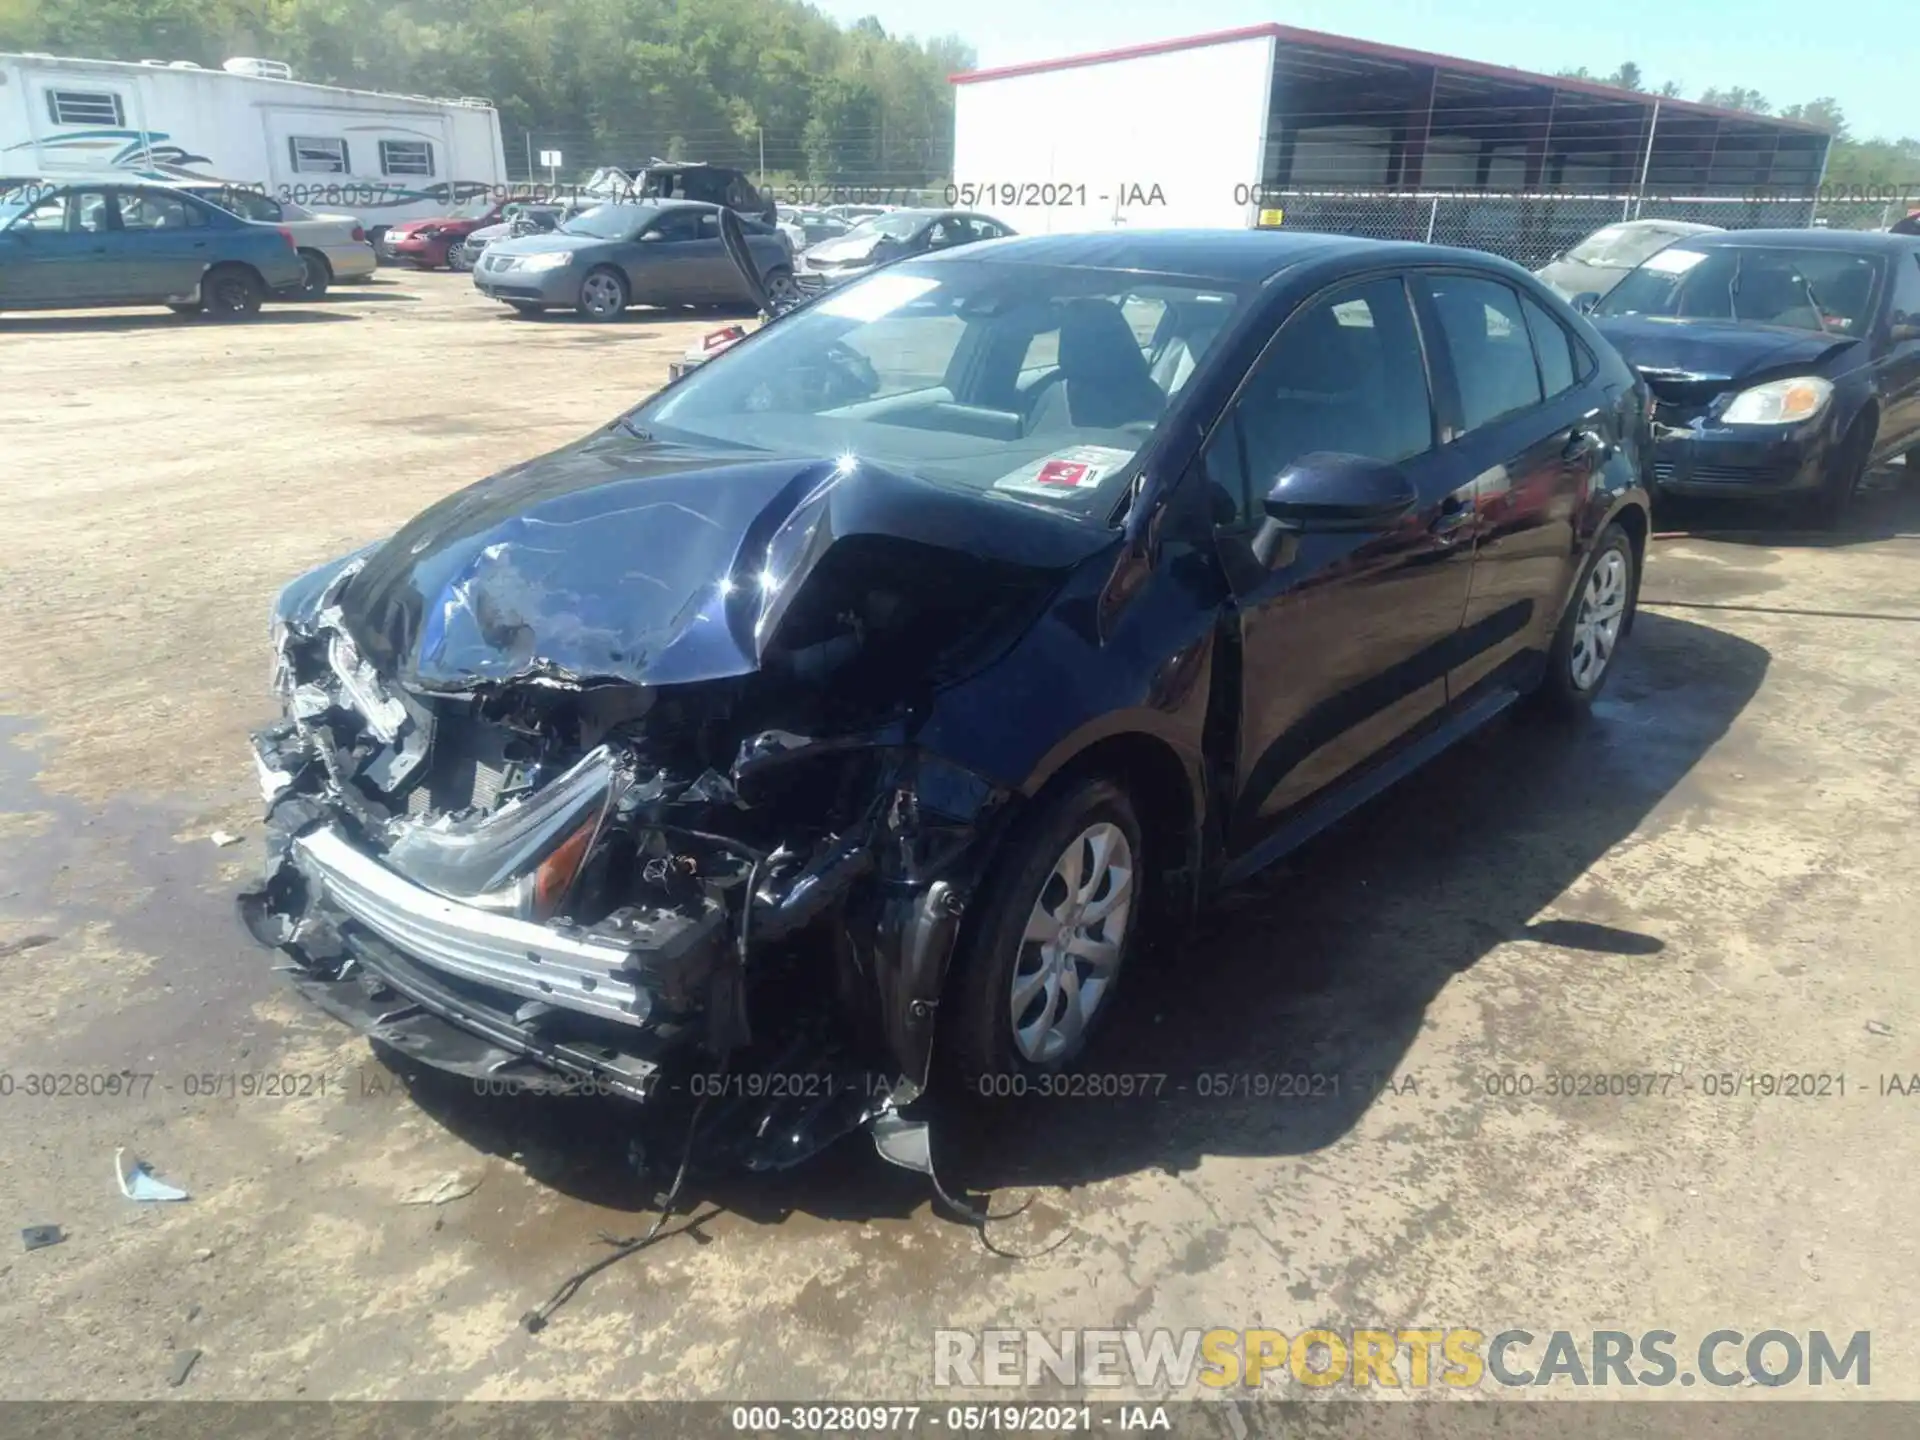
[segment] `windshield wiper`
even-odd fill
[[[1735,322],[1741,320],[1738,311],[1738,293],[1744,258],[1743,254],[1736,249],[1735,265],[1728,284],[1728,295],[1730,314],[1730,319]]]

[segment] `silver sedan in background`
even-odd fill
[[[528,315],[552,308],[572,308],[588,320],[613,321],[632,303],[663,306],[755,303],[721,239],[717,205],[688,201],[659,202],[603,205],[565,222],[550,233],[509,238],[489,244],[472,274],[477,290]],[[773,227],[743,218],[741,224],[768,291],[783,296],[795,292],[791,244]]]

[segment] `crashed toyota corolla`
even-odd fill
[[[1636,479],[1621,365],[1561,306],[1558,320],[1590,356],[1590,389],[1563,399],[1605,433],[1544,492],[1508,486],[1485,524],[1526,535],[1539,594],[1502,590],[1479,649],[1462,641],[1471,551],[1441,492],[1393,446],[1433,423],[1363,389],[1381,357],[1324,350],[1321,330],[1403,348],[1391,365],[1425,364],[1401,280],[1324,298],[1354,268],[1443,262],[1555,304],[1521,272],[1481,255],[1256,232],[1012,239],[896,266],[780,317],[596,434],[449,496],[383,542],[289,584],[271,620],[284,718],[254,737],[269,819],[266,879],[241,900],[253,934],[290,955],[297,984],[327,1009],[423,1063],[474,1076],[554,1076],[652,1103],[718,1071],[764,1078],[742,1153],[749,1164],[785,1164],[860,1123],[891,1119],[943,1067],[969,1079],[1050,1072],[1074,1061],[1143,937],[1187,917],[1208,882],[1252,872],[1398,772],[1382,755],[1414,759],[1496,711],[1559,655],[1567,695],[1591,698],[1631,597]],[[1350,424],[1343,455],[1283,456],[1276,481],[1234,425],[1254,361],[1276,385],[1338,390]],[[1432,696],[1450,662],[1478,662],[1479,686],[1454,710]],[[1456,455],[1460,477],[1499,470],[1499,460]]]

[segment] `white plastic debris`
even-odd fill
[[[223,830],[215,830],[210,837],[212,843],[219,847],[228,847],[241,842],[241,837]]]
[[[480,1182],[478,1177],[468,1177],[456,1172],[449,1172],[435,1181],[409,1192],[401,1197],[401,1203],[411,1205],[441,1205],[469,1196],[477,1189]]]
[[[188,1192],[157,1177],[147,1162],[136,1158],[130,1168],[123,1164],[124,1149],[116,1149],[114,1157],[117,1181],[122,1194],[131,1199],[143,1202],[163,1202],[184,1201],[190,1198]]]

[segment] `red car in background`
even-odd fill
[[[466,202],[448,216],[405,221],[388,228],[381,237],[378,254],[383,261],[405,261],[425,270],[448,266],[448,251],[452,244],[480,228],[500,222],[511,200],[480,196]]]

